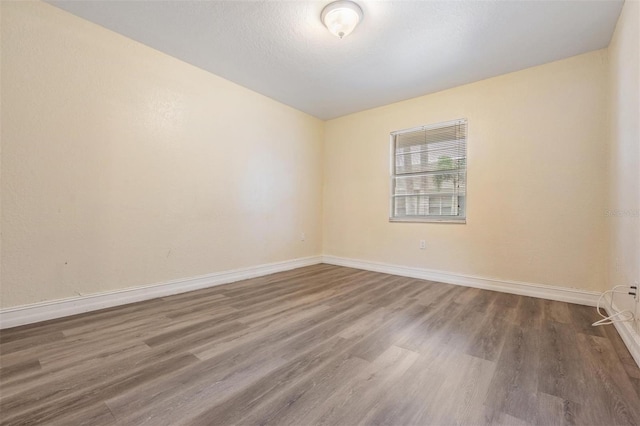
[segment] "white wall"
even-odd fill
[[[609,229],[608,274],[608,286],[621,285],[629,285],[640,282],[640,64],[640,3],[636,1],[626,1],[609,48],[611,96],[610,110],[611,114],[610,156],[609,197],[607,209],[611,214],[606,218]],[[616,295],[616,301],[621,309],[636,309],[636,318],[640,319],[640,310],[630,297]],[[635,325],[636,332],[640,333],[640,320]]]
[[[8,307],[141,285],[313,255],[321,254],[321,200],[323,123],[319,120],[41,2],[2,2],[2,110],[1,114],[2,162],[2,260],[1,307]],[[306,241],[300,241],[300,232],[306,232]]]
[[[606,231],[603,210],[606,201],[607,129],[607,52],[601,50],[590,53],[328,121],[325,128],[324,176],[324,253],[328,255],[505,280],[570,287],[588,290],[603,290],[605,276],[605,251]],[[395,130],[458,119],[468,118],[468,193],[467,224],[388,223],[389,187],[389,133]],[[426,239],[427,250],[418,250],[419,239]]]

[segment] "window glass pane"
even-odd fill
[[[399,218],[440,218],[447,217],[457,219],[465,219],[466,209],[466,120],[431,126],[420,129],[397,133],[393,138],[392,150],[394,157],[394,169],[392,177],[392,217]]]

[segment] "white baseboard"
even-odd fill
[[[322,256],[308,257],[232,270],[220,272],[189,278],[174,280],[161,283],[87,295],[20,306],[0,310],[0,329],[13,327],[102,309],[186,292],[238,281],[316,264],[322,263]]]
[[[323,263],[373,271],[451,284],[484,289],[565,302],[591,306],[595,306],[600,293],[596,292],[563,287],[514,281],[510,281],[459,274],[421,268],[410,267],[325,255],[323,259]]]
[[[640,368],[640,335],[633,329],[633,325],[631,321],[625,321],[623,322],[615,322],[614,325],[618,333],[622,339],[636,363]],[[612,306],[610,299],[607,299],[607,306],[606,306],[608,313],[621,310],[614,304]]]

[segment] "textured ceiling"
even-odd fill
[[[322,119],[327,119],[441,90],[605,47],[609,44],[623,1],[357,1],[364,11],[364,20],[349,37],[341,40],[330,34],[319,20],[321,10],[329,1],[76,1],[49,1],[54,5],[187,62]]]

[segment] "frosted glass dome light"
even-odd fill
[[[362,9],[355,3],[351,1],[337,1],[327,5],[322,11],[321,18],[322,21],[329,31],[341,39],[351,33],[362,19],[363,15]]]

